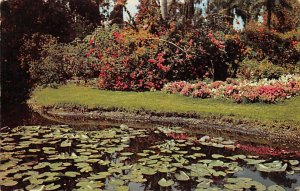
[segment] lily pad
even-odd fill
[[[284,191],[286,190],[282,187],[277,185],[273,185],[268,187],[268,191]]]
[[[55,190],[61,187],[61,185],[52,183],[52,184],[47,185],[45,186],[45,190]]]
[[[9,187],[10,186],[14,186],[18,184],[18,182],[12,179],[8,178],[9,179],[5,179],[0,182],[0,185]]]
[[[297,160],[289,160],[288,162],[293,166],[300,164],[299,163],[299,161]]]
[[[79,175],[81,174],[77,172],[67,171],[69,172],[65,172],[65,176],[70,177],[77,177],[75,176]]]
[[[168,187],[173,185],[174,183],[174,181],[172,180],[167,180],[164,178],[163,178],[157,183],[161,186],[164,187]]]
[[[275,161],[271,163],[257,164],[256,167],[258,171],[267,172],[281,172],[286,171],[287,167],[287,163],[286,162],[283,166],[281,162],[277,162]]]
[[[175,178],[180,181],[188,181],[190,179],[188,175],[183,171],[179,171],[181,172],[175,174]]]
[[[116,186],[116,191],[129,191],[129,187],[127,186],[118,186],[117,188]]]

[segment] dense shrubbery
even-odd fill
[[[277,79],[283,75],[288,73],[287,69],[284,68],[280,66],[275,65],[268,60],[269,59],[265,59],[261,61],[260,62],[255,59],[252,59],[246,58],[239,64],[238,73],[238,77],[246,79],[257,80],[265,78],[270,79]]]
[[[102,89],[129,91],[141,91],[155,89],[161,89],[165,83],[175,81],[185,81],[200,80],[204,78],[210,78],[215,81],[238,77],[244,79],[252,80],[269,79],[278,79],[282,75],[299,71],[299,53],[297,32],[286,36],[274,31],[267,31],[257,24],[247,24],[247,28],[242,32],[235,31],[229,23],[232,19],[225,15],[214,14],[203,17],[184,20],[181,16],[175,16],[167,22],[160,19],[160,13],[155,1],[141,1],[140,11],[130,25],[98,27],[92,35],[87,36],[85,41],[68,44],[60,44],[53,37],[40,35],[27,38],[22,50],[23,55],[22,60],[27,66],[32,79],[39,84],[43,84],[64,81],[73,77],[88,79],[98,76],[99,80],[98,86]],[[194,94],[203,97],[209,97],[209,89],[202,89]],[[152,2],[151,6],[147,6],[147,2]]]
[[[145,24],[137,30],[128,27],[122,28],[112,27],[98,29],[93,35],[90,40],[90,47],[87,51],[87,55],[92,63],[92,65],[96,65],[100,72],[99,81],[99,88],[117,90],[139,90],[161,89],[165,82],[177,80],[194,80],[209,76],[217,80],[224,80],[229,76],[235,75],[237,68],[237,63],[242,60],[245,54],[244,44],[241,41],[239,35],[228,26],[225,34],[222,30],[213,32],[212,22],[219,19],[222,24],[222,17],[219,18],[215,17],[205,23],[207,24],[189,25],[173,22],[169,26],[163,25],[154,30],[152,25]]]
[[[191,96],[197,98],[223,98],[232,100],[238,103],[252,103],[256,102],[273,103],[287,99],[296,96],[300,96],[300,77],[298,76],[286,75],[288,76],[283,76],[277,80],[270,80],[264,79],[257,82],[246,80],[228,79],[225,81],[217,81],[209,83],[204,82],[190,83],[183,81],[174,82],[166,84],[163,89],[164,92],[174,94],[180,94],[186,96]]]
[[[142,3],[141,10],[136,17],[133,27],[125,27],[121,28],[115,27],[100,28],[92,35],[90,46],[87,52],[90,62],[97,67],[100,72],[99,79],[99,87],[103,89],[118,90],[123,90],[127,91],[131,90],[138,91],[162,88],[164,83],[172,81],[185,80],[185,81],[198,80],[209,77],[215,81],[220,80],[224,80],[229,77],[233,78],[238,77],[245,79],[258,80],[263,78],[276,79],[285,74],[290,73],[297,73],[297,63],[299,60],[299,50],[297,50],[297,39],[290,37],[283,37],[274,31],[268,32],[257,25],[249,24],[246,30],[241,33],[233,30],[232,26],[227,23],[231,20],[227,16],[221,15],[211,15],[205,18],[196,19],[192,22],[182,20],[180,17],[176,20],[171,20],[167,23],[159,20],[158,11],[157,7],[153,6],[146,7]]]
[[[297,49],[298,40],[296,34],[292,34],[286,37],[281,35],[275,31],[268,31],[262,27],[254,24],[249,24],[241,36],[242,40],[246,43],[248,48],[252,50],[249,53],[249,57],[259,60],[267,59],[274,64],[287,68],[291,67],[293,68],[295,64],[299,61],[300,53]]]
[[[20,51],[19,60],[21,61],[22,67],[26,69],[29,73],[32,81],[37,84],[41,85],[45,84],[58,83],[64,82],[69,79],[73,77],[78,77],[86,80],[92,78],[98,77],[98,71],[95,70],[94,66],[90,65],[90,62],[86,56],[87,42],[80,42],[79,40],[75,40],[74,42],[66,44],[58,42],[56,38],[50,35],[36,33],[31,36],[23,39],[24,44],[21,46]]]

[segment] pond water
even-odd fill
[[[213,137],[201,134],[189,133],[178,127],[170,128],[158,126],[152,129],[132,128],[125,125],[95,127],[85,131],[65,125],[54,125],[50,126],[21,126],[11,129],[2,127],[0,145],[0,184],[1,190],[118,190],[130,190],[134,191],[143,190],[295,190],[300,188],[300,175],[299,152],[278,150],[265,146],[225,139],[221,137]]]

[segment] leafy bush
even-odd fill
[[[38,84],[43,84],[60,83],[64,81],[73,77],[78,77],[86,80],[98,76],[98,71],[95,70],[94,66],[86,57],[86,53],[87,43],[83,43],[78,40],[68,44],[58,43],[57,39],[50,35],[46,35],[37,33],[31,36],[24,39],[24,43],[20,50],[20,54],[19,59],[21,62],[23,67],[29,72],[32,82]]]
[[[246,43],[248,47],[251,51],[249,51],[249,57],[259,60],[267,59],[274,64],[287,68],[292,67],[299,61],[300,51],[296,48],[298,40],[293,37],[295,36],[290,36],[288,37],[280,35],[274,31],[269,32],[262,28],[258,26],[249,23],[242,35],[242,40]]]
[[[173,22],[169,26],[164,24],[157,25],[154,31],[154,24],[142,24],[138,21],[139,29],[129,27],[119,28],[115,26],[111,27],[100,28],[90,37],[90,46],[87,52],[88,57],[90,61],[97,65],[100,73],[99,78],[99,87],[103,89],[120,90],[129,90],[140,91],[153,89],[161,89],[166,82],[180,80],[195,80],[210,76],[217,80],[225,80],[228,76],[229,70],[233,71],[229,76],[235,76],[237,68],[237,63],[245,56],[244,45],[237,33],[229,29],[225,33],[221,31],[213,32],[212,22],[218,18],[207,18],[208,21],[198,25]],[[139,15],[139,18],[149,19],[149,15]],[[219,23],[223,23],[222,18]]]
[[[240,63],[238,71],[238,76],[245,79],[257,80],[265,78],[270,79],[277,79],[281,76],[287,72],[284,68],[273,64],[267,59],[265,59],[261,61],[260,62],[254,59],[245,58],[241,63]]]

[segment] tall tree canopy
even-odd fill
[[[1,109],[4,111],[10,111],[9,106],[24,101],[30,86],[28,83],[28,75],[26,69],[21,68],[18,58],[20,46],[24,43],[24,38],[29,37],[34,33],[47,34],[57,37],[60,42],[69,42],[80,35],[84,36],[88,33],[92,31],[95,26],[100,23],[101,19],[97,3],[91,0],[28,0],[5,0],[0,3],[1,13],[1,94]]]

